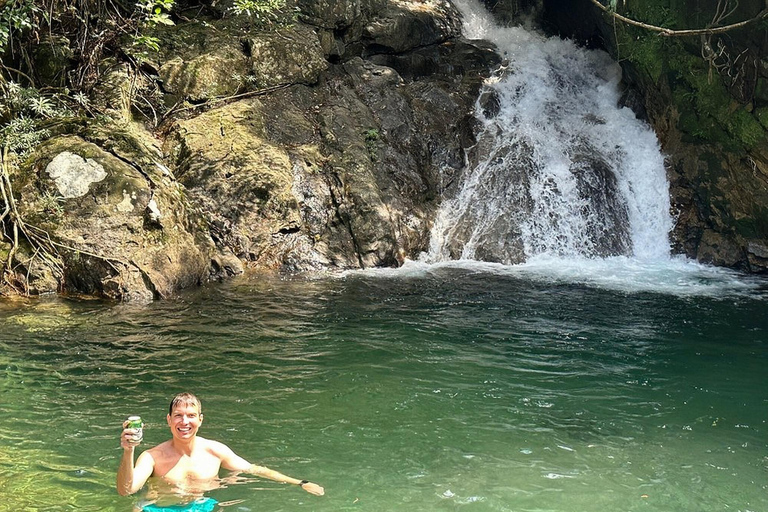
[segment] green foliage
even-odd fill
[[[676,23],[675,18],[669,6],[668,0],[647,0],[643,2],[633,2],[627,12],[630,17],[651,25],[666,28],[675,28]]]
[[[664,61],[660,57],[664,51],[664,45],[668,43],[666,40],[655,36],[650,37],[643,37],[625,44],[628,53],[625,57],[634,63],[648,74],[654,82],[658,82],[663,72]]]
[[[703,59],[701,54],[695,49],[697,45],[679,38],[662,37],[638,27],[618,25],[616,33],[620,59],[628,60],[655,84],[667,80],[671,88],[673,102],[679,113],[678,128],[687,135],[722,146],[729,151],[738,151],[751,148],[765,140],[765,129],[756,114],[752,114],[730,94],[723,77],[713,63]],[[632,18],[653,25],[673,29],[679,24],[684,24],[686,20],[676,20],[670,10],[668,0],[648,0],[647,2],[633,3],[627,7],[627,14]]]
[[[377,143],[380,138],[380,134],[378,130],[374,128],[364,130],[363,134],[364,138],[365,146],[368,152],[370,158],[372,162],[378,162],[378,152]]]
[[[158,52],[160,49],[160,42],[159,38],[153,36],[145,35],[138,35],[134,36],[132,46],[137,47],[154,52]],[[137,55],[144,57],[146,55],[140,54]]]
[[[616,25],[617,45],[619,49],[619,58],[629,60],[634,63],[651,77],[655,83],[662,75],[665,61],[663,57],[667,51],[669,46],[677,44],[668,38],[661,37],[644,29],[623,24]],[[668,0],[650,0],[638,3],[631,3],[624,14],[633,19],[652,25],[667,28],[674,28],[675,21],[668,5]]]
[[[364,133],[363,132],[366,142],[370,142],[377,141],[380,137],[379,131],[374,128],[366,130]]]
[[[160,39],[145,32],[159,25],[169,26],[174,25],[169,13],[174,6],[175,0],[141,0],[136,4],[138,16],[139,31],[133,35],[133,39],[132,46],[140,49],[135,55],[141,62],[146,56],[143,51],[159,52],[160,48]]]
[[[768,130],[768,107],[762,107],[755,110],[754,114],[756,118],[765,129]]]
[[[272,16],[275,12],[284,8],[286,4],[285,0],[235,0],[231,9],[234,14],[239,15],[245,15],[259,19],[260,19],[266,16]]]
[[[739,108],[728,117],[726,125],[726,129],[749,150],[761,143],[766,141],[766,131],[757,119],[743,108]]]
[[[34,14],[41,10],[34,4],[33,0],[9,0],[0,9],[0,55],[4,54],[12,42],[15,35],[25,30],[29,30],[35,28]]]
[[[62,217],[64,212],[63,203],[64,199],[62,196],[48,193],[44,193],[41,197],[39,206],[41,211],[54,219],[58,219]]]
[[[0,131],[0,147],[4,147],[21,158],[24,157],[42,141],[49,137],[51,132],[44,125],[52,120],[69,117],[76,115],[67,104],[81,102],[88,103],[83,94],[72,98],[66,95],[67,91],[44,95],[35,88],[24,87],[14,82],[6,82],[0,89],[4,93],[0,97],[0,119],[5,120]]]
[[[255,76],[250,74],[246,75],[242,75],[237,73],[232,75],[233,81],[237,82],[242,89],[249,90],[253,90],[261,88],[263,85],[259,79]]]
[[[694,56],[685,54],[680,50],[678,54],[668,59],[676,74],[673,84],[678,93],[674,97],[678,102],[678,109],[682,112],[689,110],[696,114],[696,122],[688,121],[688,132],[707,140],[719,143],[732,150],[737,150],[741,147],[750,149],[765,139],[765,130],[756,116],[749,112],[731,96],[719,75],[711,71],[706,63]]]
[[[163,25],[175,25],[168,13],[174,6],[174,0],[143,0],[137,3],[137,9],[140,13],[144,23],[150,26]]]
[[[7,148],[12,152],[22,158],[23,158],[41,142],[50,136],[50,132],[46,128],[41,128],[36,120],[22,117],[19,117],[12,120],[4,126],[0,132],[0,145]]]
[[[285,25],[289,24],[294,20],[296,12],[292,12],[288,9],[286,0],[234,0],[234,3],[230,10],[234,15],[245,15],[259,26],[264,27],[278,25]]]

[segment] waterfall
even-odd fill
[[[467,168],[454,194],[441,205],[432,231],[430,249],[423,261],[476,260],[515,265],[540,256],[564,259],[627,257],[642,261],[669,260],[669,233],[673,226],[664,161],[655,134],[648,125],[638,120],[630,109],[619,107],[621,69],[605,52],[581,48],[570,41],[546,37],[523,27],[498,27],[484,8],[472,0],[453,0],[464,16],[464,35],[471,39],[486,39],[495,43],[507,62],[505,69],[487,82],[475,109],[481,126],[476,145],[467,152]]]

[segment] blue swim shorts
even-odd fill
[[[215,499],[207,497],[203,497],[188,503],[175,505],[159,506],[155,504],[149,504],[142,507],[142,512],[212,512],[218,503]]]

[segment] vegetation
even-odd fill
[[[380,134],[378,130],[374,128],[372,128],[364,131],[363,133],[365,146],[371,160],[374,163],[378,161],[378,142],[380,138]]]
[[[44,230],[31,225],[23,219],[17,207],[18,196],[14,188],[20,165],[34,148],[71,120],[76,118],[98,120],[105,116],[92,103],[91,96],[104,70],[106,61],[127,64],[136,78],[143,76],[147,89],[136,96],[135,111],[150,110],[157,121],[156,109],[160,106],[161,99],[158,88],[141,68],[147,53],[161,51],[162,42],[155,34],[155,27],[172,25],[179,20],[176,11],[185,5],[183,0],[0,0],[0,257],[0,294],[3,285],[13,287],[17,293],[26,293],[25,284],[14,278],[20,252],[49,261],[49,267],[60,268],[58,252],[61,247]],[[246,16],[261,25],[279,21],[285,6],[285,0],[235,0],[234,6],[225,14]],[[60,200],[50,195],[40,202],[44,212],[57,218],[63,212]],[[30,260],[22,263],[29,269]]]
[[[740,4],[735,0],[711,0],[715,8],[703,28],[687,28],[694,16],[670,8],[670,0],[646,0],[642,2],[622,2],[603,5],[597,0],[590,0],[613,18],[617,58],[629,61],[655,85],[664,80],[669,83],[673,101],[680,115],[679,128],[696,140],[716,143],[729,151],[749,150],[765,140],[765,130],[754,108],[754,99],[758,85],[749,68],[755,68],[756,55],[748,51],[748,44],[740,43],[728,34],[743,29],[768,23],[768,9],[764,9],[749,19],[729,23]]]

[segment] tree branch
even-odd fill
[[[755,22],[768,18],[768,8],[764,9],[753,18],[741,22],[719,27],[715,27],[703,29],[681,30],[675,30],[648,24],[631,19],[610,10],[597,0],[588,0],[604,12],[617,19],[625,23],[658,33],[659,35],[667,37],[682,37],[718,34],[746,26]]]

